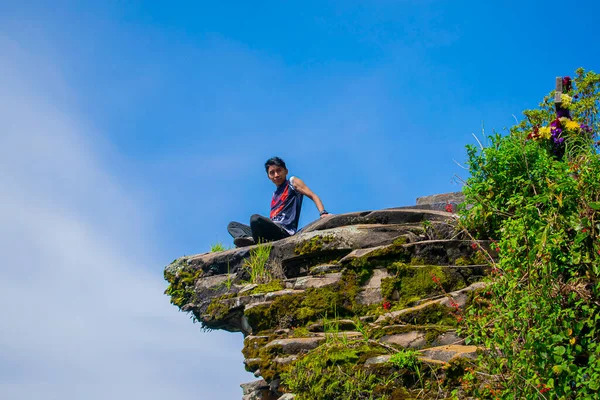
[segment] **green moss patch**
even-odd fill
[[[296,245],[294,253],[298,255],[304,255],[318,252],[322,250],[324,245],[333,241],[334,237],[330,235],[326,235],[322,236],[321,235],[317,235]]]
[[[174,261],[165,269],[164,278],[170,283],[164,293],[170,296],[170,302],[180,308],[180,309],[187,304],[194,302],[195,296],[195,282],[202,276],[203,272],[201,268],[194,268],[187,265],[187,260],[183,257]]]
[[[226,294],[213,299],[210,303],[206,310],[204,315],[200,316],[202,318],[198,318],[204,323],[211,321],[216,321],[224,319],[230,311],[230,307],[223,301],[225,300],[233,298],[238,295],[235,293],[229,293],[231,294]]]
[[[275,335],[269,335],[265,336],[256,336],[247,338],[244,342],[244,346],[242,353],[247,360],[256,360],[249,364],[246,364],[246,370],[253,372],[260,369],[261,376],[268,381],[274,379],[288,367],[286,366],[281,366],[272,361],[273,359],[282,354],[281,348],[277,346],[265,347],[270,342],[278,337]]]
[[[245,314],[251,327],[256,332],[277,328],[288,328],[294,326],[302,326],[309,322],[318,320],[326,315],[336,315],[340,317],[351,317],[357,314],[356,296],[359,290],[356,274],[350,272],[345,274],[336,285],[320,288],[310,288],[301,293],[282,296],[275,299],[272,303],[255,306],[245,310]]]
[[[296,394],[298,400],[363,399],[373,398],[382,399],[392,399],[391,394],[399,385],[399,375],[394,375],[393,367],[386,367],[386,371],[379,371],[357,363],[361,360],[366,359],[365,354],[370,357],[386,353],[383,349],[366,345],[362,342],[350,342],[345,345],[341,343],[332,343],[323,345],[296,362],[285,372],[281,374],[283,386],[292,392]]]
[[[392,244],[370,252],[360,257],[355,258],[348,263],[348,268],[356,272],[361,285],[367,282],[371,277],[375,268],[388,267],[396,263],[400,263],[409,262],[411,258],[408,250],[403,245],[407,243],[407,238],[402,236],[396,239]]]
[[[405,241],[397,238],[391,245],[384,246],[378,249],[371,251],[364,255],[356,258],[350,261],[350,265],[354,268],[372,265],[376,262],[378,266],[384,266],[392,262],[410,262],[410,252],[404,247]]]
[[[311,336],[311,333],[308,328],[304,327],[299,327],[294,329],[291,336],[297,338],[303,337],[307,337]]]
[[[428,325],[433,324],[453,327],[457,326],[456,316],[453,314],[451,309],[438,303],[434,303],[430,305],[404,314],[398,317],[398,320],[405,323],[415,325]]]
[[[467,278],[471,274],[471,270],[461,271],[455,268],[447,268],[439,266],[414,266],[404,263],[397,262],[388,266],[388,271],[396,275],[393,277],[382,279],[381,287],[382,295],[386,300],[394,300],[392,310],[400,310],[420,299],[437,296],[446,293],[463,288],[468,285]]]
[[[475,251],[469,256],[461,256],[455,260],[454,264],[458,266],[477,265],[486,265],[490,263],[485,256],[482,251]]]
[[[218,320],[222,319],[227,315],[229,311],[229,307],[223,303],[222,299],[218,298],[219,299],[214,299],[208,307],[206,311],[207,316],[212,320]]]
[[[259,294],[272,292],[277,291],[285,289],[284,288],[282,281],[277,279],[264,284],[260,284],[249,292],[248,294]]]
[[[437,266],[428,266],[424,267],[414,268],[408,267],[403,269],[399,275],[399,289],[400,300],[408,304],[412,301],[426,297],[443,294],[443,292],[450,292],[465,287],[465,282],[461,279],[451,273],[453,271]]]
[[[378,345],[361,341],[349,341],[345,343],[337,342],[329,342],[310,352],[304,357],[293,363],[281,376],[281,384],[283,388],[296,394],[296,400],[366,399],[390,400],[420,398],[445,398],[439,390],[437,370],[421,364],[417,357],[419,352],[411,352],[408,359],[401,351],[394,356],[396,361],[365,365],[365,361],[373,357],[388,354],[387,350]]]

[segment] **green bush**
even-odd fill
[[[479,374],[479,382],[471,382],[476,397],[495,396],[503,398],[596,398],[600,383],[599,341],[600,337],[600,241],[600,159],[592,132],[599,132],[600,75],[580,69],[573,81],[574,85],[566,94],[573,100],[570,109],[571,119],[556,120],[552,94],[544,99],[539,109],[524,111],[526,118],[505,136],[495,134],[489,138],[491,142],[485,149],[467,145],[468,163],[471,175],[465,185],[466,204],[474,204],[471,208],[461,210],[461,220],[464,228],[478,238],[494,240],[499,256],[490,285],[485,292],[477,295],[465,318],[466,325],[464,329],[470,340],[489,349],[480,360],[480,366],[493,376],[483,383]],[[556,126],[561,128],[563,141],[557,142]]]

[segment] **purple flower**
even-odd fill
[[[551,136],[554,138],[559,137],[562,133],[562,129],[560,128],[551,128]]]
[[[559,129],[561,128],[561,124],[560,117],[555,118],[550,124],[551,129]]]
[[[565,117],[570,118],[570,114],[568,109],[560,107],[558,107],[557,112],[557,114],[558,118]]]
[[[556,121],[555,119],[551,124],[551,138],[555,145],[560,145],[564,142],[564,138],[560,137],[563,131],[561,127],[560,122],[557,118]]]
[[[565,77],[563,77],[562,82],[563,88],[563,92],[567,92],[571,90],[572,89],[572,85],[571,78],[567,76]]]
[[[590,133],[592,132],[592,128],[589,125],[585,124],[581,124],[580,127],[581,130],[585,132]]]

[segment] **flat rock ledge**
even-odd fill
[[[473,360],[477,358],[478,352],[482,350],[476,346],[454,345],[445,345],[447,346],[442,346],[425,349],[420,351],[421,355],[419,358],[421,361],[429,363],[445,365],[452,361],[460,358]],[[383,355],[369,358],[365,361],[365,365],[371,365],[388,363],[393,355],[389,354],[390,355]]]

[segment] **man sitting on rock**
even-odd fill
[[[266,161],[265,167],[268,177],[277,187],[272,198],[269,218],[256,214],[252,215],[250,219],[250,226],[236,222],[229,222],[228,231],[234,239],[234,243],[238,248],[264,242],[279,240],[294,235],[297,231],[304,194],[313,201],[318,209],[322,219],[329,214],[325,209],[321,200],[315,193],[311,191],[301,179],[293,176],[287,178],[288,171],[285,163],[280,157],[273,157]]]

